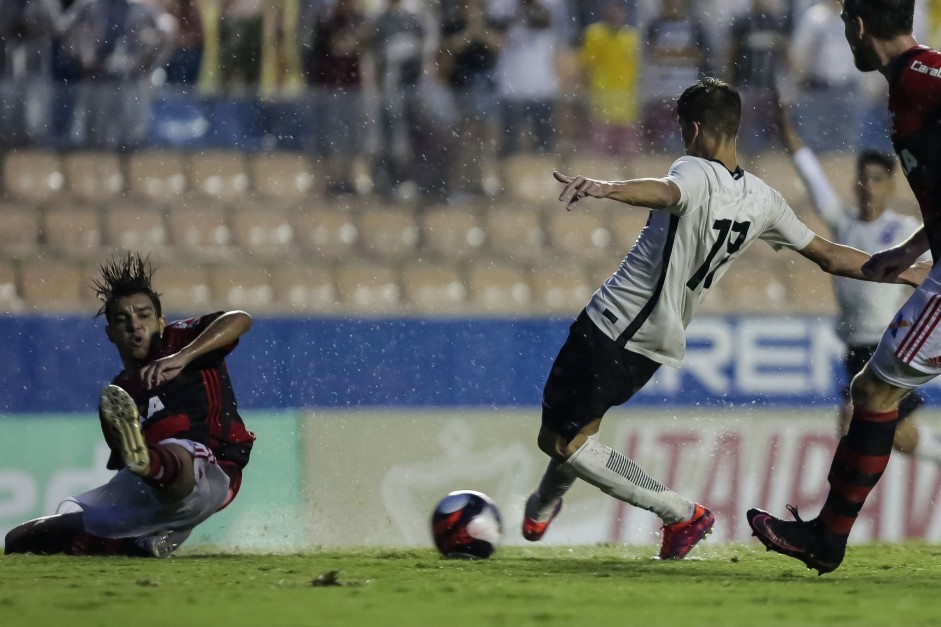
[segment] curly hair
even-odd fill
[[[162,308],[159,295],[153,288],[151,284],[153,270],[149,257],[143,258],[137,253],[128,252],[124,255],[117,255],[110,258],[99,267],[100,278],[93,281],[92,286],[96,293],[98,298],[103,303],[95,317],[104,315],[109,324],[112,320],[113,310],[119,299],[136,294],[141,293],[149,297],[153,304],[155,312],[158,317],[162,315]]]

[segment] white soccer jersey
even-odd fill
[[[757,239],[763,239],[776,249],[784,247],[800,250],[812,241],[814,234],[798,218],[780,195],[758,178],[741,170],[731,173],[719,162],[686,156],[674,162],[667,178],[678,186],[681,196],[676,206],[651,211],[646,225],[619,268],[596,292],[587,306],[587,312],[595,324],[620,345],[660,363],[678,368],[684,355],[686,346],[685,329],[708,291],[742,252]]]
[[[845,207],[830,184],[813,152],[805,147],[795,153],[793,159],[796,169],[807,187],[813,203],[821,217],[831,230],[835,241],[872,254],[899,244],[910,236],[921,224],[916,218],[899,214],[891,210],[884,211],[876,220],[860,221],[854,211]],[[909,286],[868,282],[842,277],[834,277],[834,290],[838,306],[837,335],[849,346],[874,345],[879,342],[887,325],[912,292]]]

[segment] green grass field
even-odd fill
[[[852,546],[843,567],[822,578],[795,562],[752,545],[703,546],[684,562],[662,562],[650,558],[654,547],[503,548],[491,560],[474,562],[443,560],[430,550],[360,550],[292,555],[221,555],[185,551],[170,560],[12,556],[0,558],[0,622],[5,627],[57,625],[144,627],[151,625],[343,625],[445,625],[548,626],[615,625],[726,626],[749,625],[941,625],[941,547],[922,544]],[[317,576],[338,569],[337,585],[312,585]]]

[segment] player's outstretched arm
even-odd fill
[[[553,172],[553,176],[565,186],[558,199],[564,203],[567,210],[571,210],[576,202],[584,197],[605,198],[632,205],[654,209],[660,209],[676,205],[680,200],[680,190],[673,182],[665,179],[637,179],[625,181],[606,181],[577,176],[564,175],[558,172]]]
[[[192,342],[175,354],[157,360],[141,368],[141,380],[146,389],[153,389],[174,378],[184,367],[195,359],[210,352],[228,346],[249,330],[252,324],[252,318],[247,312],[237,310],[224,313],[209,324]]]
[[[811,243],[799,251],[801,255],[817,264],[821,269],[830,274],[863,280],[878,282],[900,283],[918,287],[927,275],[926,264],[920,264],[912,265],[917,256],[904,265],[898,265],[894,271],[885,273],[877,277],[866,274],[863,269],[870,260],[870,255],[855,248],[835,243],[815,235]]]

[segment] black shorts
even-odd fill
[[[542,424],[547,429],[570,440],[591,421],[604,416],[608,409],[626,402],[649,381],[661,364],[639,354],[621,347],[593,323],[584,309],[571,326],[568,337],[553,364],[545,385],[543,399]]]
[[[844,358],[844,365],[847,375],[847,380],[842,391],[843,401],[849,401],[851,396],[850,387],[853,377],[860,372],[875,352],[877,345],[855,345],[847,346],[847,351]],[[905,419],[919,407],[925,403],[925,398],[915,390],[903,398],[899,405],[899,419]]]

